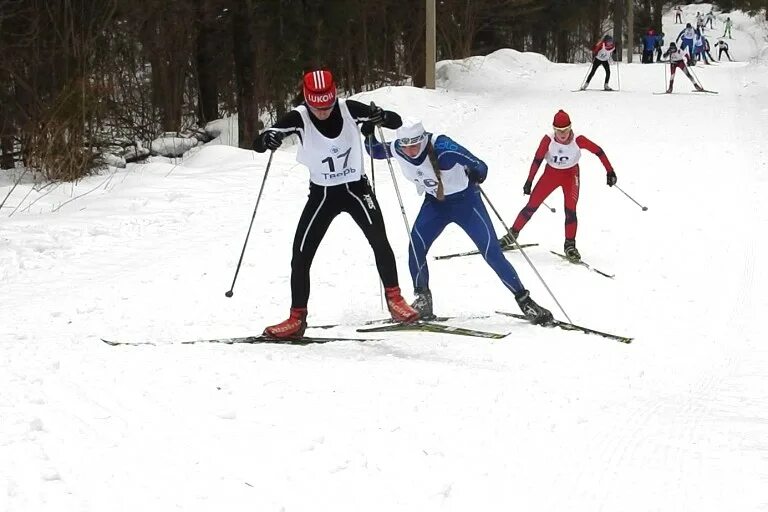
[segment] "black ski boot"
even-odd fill
[[[515,298],[521,310],[527,319],[533,324],[538,325],[547,324],[553,322],[553,316],[550,311],[540,306],[534,301],[530,297],[529,291],[525,289],[515,294]]]
[[[520,233],[512,228],[508,233],[499,239],[499,243],[502,249],[514,246],[514,243],[517,239]]]
[[[564,252],[566,257],[572,262],[576,263],[581,261],[581,256],[575,245],[575,239],[566,239],[564,245]]]
[[[431,291],[427,288],[417,288],[413,291],[416,297],[415,301],[410,306],[419,313],[419,319],[427,321],[431,320],[435,318],[433,311],[433,304]]]

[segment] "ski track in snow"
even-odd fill
[[[762,331],[768,276],[763,228],[768,222],[763,202],[768,184],[766,107],[766,26],[735,11],[733,54],[753,61],[694,68],[704,85],[720,95],[689,95],[685,76],[678,75],[673,96],[652,96],[662,85],[663,66],[620,65],[621,92],[608,95],[570,93],[589,68],[584,64],[552,64],[537,55],[507,51],[439,65],[437,92],[396,86],[358,95],[407,115],[422,116],[428,129],[446,132],[490,164],[484,189],[509,225],[525,201],[521,190],[534,150],[558,107],[569,111],[576,129],[603,147],[617,170],[619,186],[650,208],[644,213],[617,191],[606,188],[603,168],[592,154],[582,155],[578,242],[585,261],[618,277],[611,281],[549,254],[562,248],[562,202],[557,192],[546,200],[558,213],[540,209],[520,239],[541,244],[526,251],[576,323],[637,338],[631,345],[492,316],[449,323],[509,334],[503,341],[409,333],[377,334],[379,340],[307,346],[219,345],[108,347],[99,337],[136,341],[186,340],[256,334],[288,312],[290,246],[307,187],[306,171],[296,164],[292,146],[276,152],[232,300],[226,298],[268,157],[212,144],[179,161],[163,159],[70,184],[36,190],[23,181],[0,214],[0,369],[0,511],[299,510],[768,511],[768,355]],[[341,216],[333,223],[313,265],[310,322],[343,324],[312,335],[355,337],[354,326],[383,315],[371,252],[350,219]],[[436,307],[442,315],[469,315],[518,308],[479,257],[429,262]],[[375,180],[406,296],[411,296],[406,264],[407,239],[386,163],[376,162]],[[534,297],[562,317],[520,254],[507,253]],[[452,225],[434,245],[430,255],[472,249],[467,237]],[[422,200],[398,177],[410,222]],[[681,29],[665,16],[667,42]],[[708,5],[684,5],[686,19]],[[2,177],[0,196],[13,184]],[[591,86],[603,83],[600,69]]]

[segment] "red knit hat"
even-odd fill
[[[321,109],[326,109],[332,107],[336,100],[336,87],[331,72],[326,70],[309,71],[304,75],[303,82],[303,92],[306,103],[311,107]]]
[[[553,122],[553,127],[560,129],[569,128],[571,125],[571,121],[569,116],[566,112],[561,109],[555,114]]]

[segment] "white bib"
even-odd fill
[[[311,182],[321,186],[332,186],[360,180],[363,175],[363,158],[360,134],[355,122],[344,100],[338,100],[343,122],[342,129],[339,135],[333,139],[325,137],[314,125],[307,109],[304,105],[299,106],[294,109],[301,115],[304,126],[303,139],[297,151],[297,160],[309,169]]]
[[[433,196],[437,197],[438,181],[435,172],[428,156],[424,160],[420,165],[416,165],[399,154],[395,149],[395,142],[388,142],[388,150],[398,163],[405,178],[412,182],[416,185],[419,194],[426,192]]]
[[[671,63],[683,61],[686,59],[685,54],[682,50],[678,49],[679,50],[674,51],[669,54],[670,60]]]
[[[577,165],[581,155],[581,150],[575,141],[576,138],[575,133],[568,144],[562,144],[556,141],[553,135],[546,156],[548,165],[556,169],[567,169]]]
[[[607,50],[603,45],[597,53],[596,58],[601,61],[607,61],[611,58],[611,53],[614,51],[615,47],[610,50]]]
[[[416,165],[404,157],[395,150],[395,141],[388,143],[390,153],[398,163],[404,176],[416,185],[419,194],[427,193],[437,198],[438,182],[437,177],[428,155],[424,159],[420,165]],[[443,191],[446,196],[465,190],[469,183],[469,181],[463,166],[456,164],[450,169],[441,170],[441,178],[443,185]],[[438,138],[439,134],[434,133],[431,137],[432,144]],[[428,142],[425,139],[424,144]]]

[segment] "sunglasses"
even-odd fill
[[[335,103],[327,107],[320,107],[310,106],[309,105],[310,109],[323,112],[331,110],[335,107]]]
[[[420,134],[420,135],[413,137],[406,137],[398,139],[401,146],[410,146],[419,144],[425,139],[425,134]]]
[[[557,132],[563,133],[571,130],[571,126],[570,126],[562,128],[554,127],[552,128]]]

